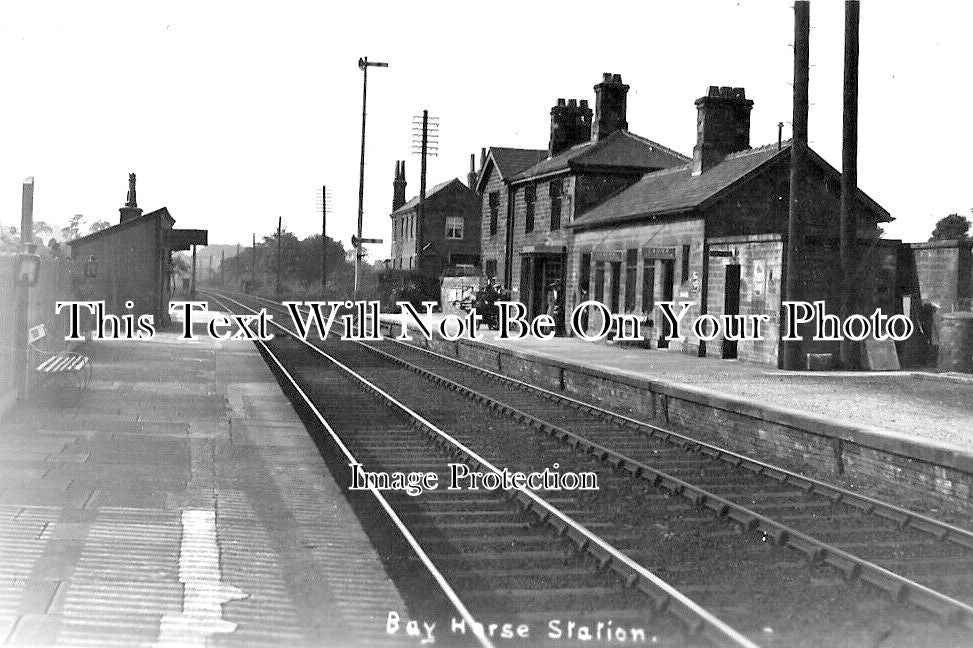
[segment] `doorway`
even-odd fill
[[[674,293],[674,277],[675,261],[671,259],[660,260],[661,270],[661,290],[660,301],[665,301],[672,302]],[[669,348],[669,338],[673,333],[671,327],[666,318],[661,318],[662,322],[658,344],[658,348]]]
[[[741,267],[739,264],[725,266],[724,308],[723,313],[727,316],[734,316],[740,314],[740,301]],[[721,357],[724,359],[736,359],[738,356],[738,340],[729,340],[724,337],[722,344],[722,352]]]

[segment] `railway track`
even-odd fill
[[[516,490],[501,496],[494,492],[439,489],[416,498],[399,492],[385,494],[372,487],[371,491],[447,599],[450,614],[433,612],[437,643],[494,645],[508,639],[541,646],[553,641],[564,646],[626,641],[669,646],[721,645],[757,646],[616,548],[599,533],[604,524],[580,524],[572,518],[574,501],[567,497],[546,497],[534,491]],[[501,472],[497,467],[405,405],[359,372],[366,366],[376,364],[367,348],[355,348],[356,356],[343,355],[341,361],[319,347],[310,363],[310,345],[289,338],[268,343],[258,342],[273,367],[319,423],[348,463],[360,464],[370,471],[432,473],[444,484],[449,482],[449,464],[462,464],[482,472]],[[215,301],[232,307],[224,295]]]
[[[754,640],[767,645],[818,645],[823,638],[831,645],[862,645],[888,639],[921,641],[927,645],[963,645],[970,640],[973,586],[970,532],[695,440],[408,344],[388,341],[380,343],[335,345],[334,354],[441,425],[445,424],[456,438],[508,466],[527,469],[546,463],[582,469],[600,466],[601,497],[572,496],[563,502],[576,518],[658,574]],[[431,403],[427,391],[432,384],[453,395]],[[400,377],[403,370],[426,379],[423,388]],[[593,563],[610,568],[614,560],[595,557]],[[665,599],[654,598],[655,608],[666,608]],[[819,633],[807,644],[807,629]],[[572,600],[560,592],[552,600]],[[586,549],[583,539],[573,545]]]

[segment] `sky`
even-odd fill
[[[244,243],[271,233],[282,216],[285,229],[303,236],[321,231],[320,186],[330,188],[328,234],[348,245],[356,228],[362,92],[359,56],[390,63],[388,69],[369,69],[364,235],[387,241],[370,249],[373,260],[387,255],[394,161],[406,159],[409,197],[419,192],[419,157],[410,153],[412,117],[427,108],[440,122],[440,154],[428,162],[428,186],[456,176],[465,182],[470,154],[490,146],[547,148],[551,107],[559,97],[594,100],[593,86],[604,72],[619,73],[628,85],[629,130],[689,155],[695,143],[695,101],[711,85],[743,86],[755,103],[751,117],[751,145],[775,142],[780,120],[789,138],[793,71],[793,12],[790,0],[626,2],[382,2],[43,2],[0,2],[0,221],[0,226],[19,226],[22,179],[35,177],[35,220],[63,226],[73,214],[115,223],[126,195],[128,172],[138,174],[138,205],[147,211],[166,206],[181,228],[208,228],[210,243]],[[859,186],[895,216],[886,237],[926,241],[937,219],[953,211],[970,216],[973,132],[967,115],[973,96],[968,70],[973,54],[968,3],[864,0],[861,11]],[[843,8],[839,0],[811,2],[810,144],[840,170],[842,90]]]

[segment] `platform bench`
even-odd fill
[[[28,336],[29,346],[42,358],[34,371],[39,383],[43,387],[67,388],[78,393],[87,388],[92,376],[92,368],[90,358],[82,354],[66,351],[50,352],[37,348],[36,343],[46,337],[46,329],[44,324],[40,324],[29,329]]]

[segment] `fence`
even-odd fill
[[[66,345],[64,338],[68,333],[69,319],[66,311],[55,315],[55,301],[72,299],[72,281],[75,265],[70,259],[54,257],[42,257],[37,285],[29,289],[28,327],[43,323],[47,331],[47,336],[42,342],[44,350],[55,351],[63,349]],[[14,346],[16,337],[16,322],[17,288],[14,284],[14,278],[17,267],[17,256],[3,253],[0,257],[0,415],[15,398],[17,386],[16,350]]]

